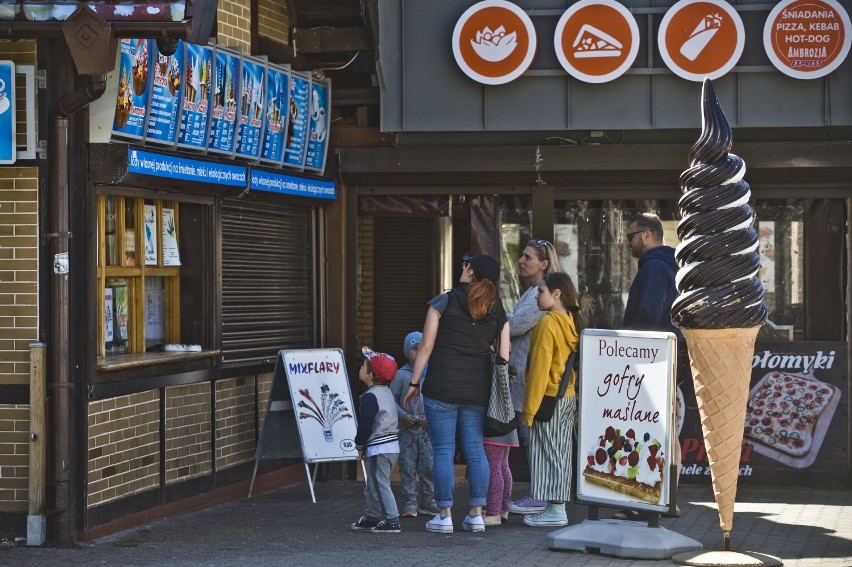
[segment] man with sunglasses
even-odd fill
[[[675,279],[678,268],[674,255],[675,249],[663,244],[663,226],[658,216],[651,213],[641,213],[631,218],[627,227],[626,242],[633,257],[638,258],[639,269],[630,288],[621,329],[670,332],[677,336],[679,349],[679,361],[681,356],[686,357],[685,342],[680,330],[673,325],[671,318],[671,307],[678,294],[675,283]],[[646,520],[648,515],[634,511],[622,510],[614,515],[615,519],[636,520]],[[675,443],[676,447],[672,455],[679,468],[680,460],[679,443]],[[679,516],[679,507],[676,513],[670,515]]]

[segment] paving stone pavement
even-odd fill
[[[425,532],[426,516],[402,520],[403,534],[375,534],[351,531],[349,525],[363,513],[363,485],[355,481],[324,481],[316,484],[317,504],[312,504],[308,485],[304,483],[172,518],[163,519],[69,549],[42,547],[18,547],[0,552],[0,566],[67,567],[71,565],[106,565],[126,567],[157,565],[164,567],[199,566],[289,565],[297,566],[370,565],[495,565],[510,566],[572,564],[600,567],[626,567],[675,564],[670,560],[633,560],[582,552],[553,551],[546,547],[547,528],[525,527],[521,516],[512,515],[508,523],[477,534],[461,531],[467,492],[465,482],[458,483],[454,513],[455,533],[445,535]],[[819,490],[739,487],[730,548],[779,556],[787,567],[852,567],[852,490]],[[710,486],[682,486],[678,500],[683,513],[680,519],[662,519],[660,525],[701,542],[706,550],[721,550],[722,534]],[[587,519],[588,507],[572,503],[568,508],[571,524]],[[515,483],[515,495],[525,494],[529,484]],[[615,510],[603,508],[600,517],[609,518]]]

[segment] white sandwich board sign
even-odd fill
[[[660,512],[669,509],[672,476],[675,470],[671,461],[673,432],[675,427],[674,404],[674,381],[677,351],[676,338],[673,333],[588,329],[583,331],[580,342],[580,404],[577,473],[577,499],[583,502]]]

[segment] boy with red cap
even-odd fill
[[[373,533],[401,533],[399,514],[390,483],[391,470],[398,460],[400,449],[398,438],[398,421],[396,403],[388,386],[395,377],[398,367],[392,356],[363,347],[364,362],[359,371],[359,380],[369,388],[360,398],[360,414],[355,443],[362,457],[366,456],[368,464],[367,485],[365,489],[366,510],[364,515],[351,525],[351,529],[358,531],[369,531]]]

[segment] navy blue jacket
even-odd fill
[[[678,267],[674,255],[674,248],[667,246],[659,246],[646,251],[640,258],[638,264],[639,268],[630,289],[622,325],[623,329],[673,332],[682,340],[682,334],[671,322],[671,307],[678,294],[675,284],[675,277]]]

